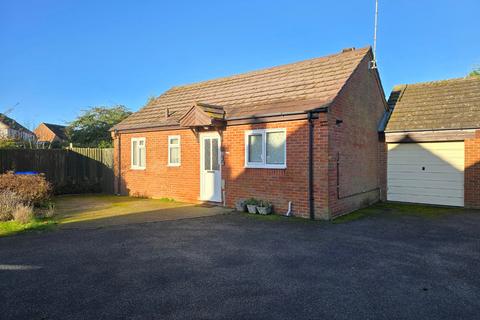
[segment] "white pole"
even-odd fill
[[[375,21],[374,34],[373,53],[373,57],[372,66],[375,67],[376,67],[376,49],[377,37],[378,19],[378,0],[376,0],[375,11]]]

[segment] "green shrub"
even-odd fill
[[[8,173],[0,175],[0,192],[9,191],[15,193],[22,203],[29,206],[38,206],[46,203],[51,199],[52,188],[50,184],[43,175],[16,175],[12,173]]]
[[[270,208],[272,207],[272,203],[266,200],[260,200],[258,203],[258,205],[259,207]]]
[[[16,141],[12,139],[0,138],[0,149],[14,149],[18,148],[18,145]]]
[[[249,198],[251,199],[247,199],[245,202],[245,205],[258,205],[259,201],[258,200],[254,198]]]

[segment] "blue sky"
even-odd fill
[[[194,82],[335,53],[346,47],[362,47],[373,43],[374,0],[338,1],[286,1],[280,0],[232,1],[138,1],[44,0],[40,1],[0,0],[0,113],[15,106],[10,115],[30,128],[42,122],[64,123],[70,121],[88,106],[122,104],[135,111],[139,109],[149,97],[159,95],[171,86]],[[478,24],[479,0],[421,0],[380,0],[380,12],[377,56],[382,80],[387,94],[395,83],[410,83],[465,76],[474,66],[480,65],[480,28]]]

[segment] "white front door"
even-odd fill
[[[221,189],[221,144],[220,135],[216,132],[200,133],[200,139],[201,143],[200,148],[201,151],[200,156],[200,200],[205,201],[222,202]]]

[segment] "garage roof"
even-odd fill
[[[393,111],[385,131],[386,132],[434,130],[480,128],[480,77],[462,78],[423,83],[395,86],[389,98],[388,104]]]
[[[370,47],[359,49],[345,49],[340,53],[328,56],[241,74],[188,85],[173,87],[160,96],[152,100],[144,107],[113,128],[119,130],[127,130],[166,126],[175,126],[186,112],[196,103],[220,106],[225,110],[225,120],[240,118],[257,117],[275,113],[303,112],[324,106],[333,100],[357,67],[368,56],[371,60],[371,51]]]

